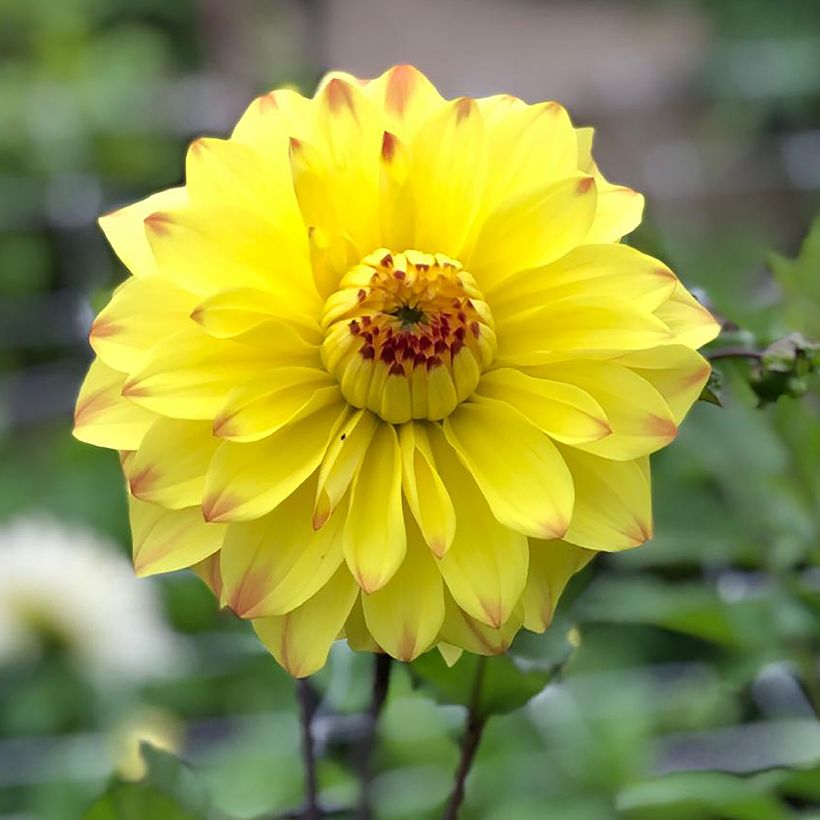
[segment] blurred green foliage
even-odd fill
[[[820,431],[816,373],[801,401],[784,396],[760,409],[751,382],[753,361],[721,361],[723,408],[698,404],[675,445],[654,459],[656,536],[649,548],[602,557],[573,581],[548,636],[521,635],[510,658],[491,660],[487,731],[467,790],[466,820],[766,818],[820,817],[820,574]],[[207,124],[179,102],[214,70],[202,19],[204,3],[149,0],[4,0],[0,12],[0,424],[0,522],[24,511],[46,510],[109,534],[128,552],[127,518],[117,458],[69,438],[70,397],[88,357],[83,337],[88,302],[122,276],[91,222],[99,211],[179,181],[186,140]],[[294,809],[303,801],[299,735],[292,682],[261,649],[245,625],[220,611],[196,577],[177,574],[155,580],[167,618],[189,651],[174,676],[127,692],[96,689],[51,646],[39,661],[0,668],[0,817],[107,820],[125,818],[256,817]],[[706,243],[648,225],[634,243],[667,258],[741,328],[734,341],[760,350],[793,331],[820,339],[820,228],[816,227],[797,258],[774,254],[766,271],[767,239],[756,228],[716,230]],[[373,794],[379,818],[437,818],[449,791],[475,659],[462,659],[449,677],[435,655],[396,671],[379,733]],[[816,75],[820,17],[816,3],[692,2],[727,42],[776,36],[810,38],[810,45],[782,54],[788,99],[757,99],[739,116],[732,78],[716,53],[701,88],[707,125],[746,129],[763,138],[787,121],[818,128],[818,92],[800,93]],[[313,681],[321,701],[316,727],[323,803],[328,806],[354,805],[357,715],[367,703],[371,659],[335,647],[330,664]],[[168,757],[150,752],[145,783],[112,782],[111,738],[119,723],[145,703],[185,723],[184,775]],[[304,64],[274,77],[260,61],[252,91],[306,75]],[[581,644],[568,660],[562,653],[566,633],[575,626]],[[204,795],[208,808],[190,803],[191,791]]]

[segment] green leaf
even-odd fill
[[[664,777],[630,786],[621,791],[617,799],[618,816],[634,820],[655,820],[661,816],[666,820],[711,820],[716,817],[732,820],[781,820],[792,816],[781,801],[774,795],[765,793],[759,784],[752,780],[728,774],[715,772],[687,772],[672,774]]]
[[[485,657],[466,654],[452,667],[448,667],[438,652],[431,652],[419,658],[410,665],[410,672],[416,682],[432,693],[438,702],[474,707],[477,715],[484,719],[496,714],[504,714],[518,709],[543,690],[559,670],[573,649],[570,643],[566,642],[566,650],[563,658],[556,662],[537,662],[505,655]]]
[[[770,259],[770,264],[775,277],[784,291],[784,314],[789,330],[801,332],[810,338],[820,338],[820,262],[820,218],[816,218],[803,244],[797,257],[794,261],[772,253]]]
[[[184,808],[173,798],[145,782],[137,783],[115,782],[106,791],[83,815],[83,820],[157,820],[201,820],[206,816],[191,812]]]
[[[202,820],[209,816],[206,793],[198,784],[191,770],[175,757],[144,742],[141,746],[141,753],[147,765],[146,775],[139,783],[115,780],[105,792],[89,809],[82,820],[142,820],[148,818],[159,820]]]
[[[718,406],[722,408],[723,404],[720,394],[721,384],[722,380],[720,375],[717,371],[712,370],[707,383],[702,390],[698,400]]]
[[[160,791],[173,796],[183,807],[196,814],[206,814],[209,806],[208,796],[202,785],[197,780],[192,770],[182,761],[165,751],[143,742],[140,749],[148,769],[144,781]]]

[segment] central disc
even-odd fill
[[[381,249],[366,257],[343,277],[337,291],[326,300],[322,320],[325,337],[321,353],[325,367],[339,382],[345,399],[355,407],[369,409],[390,423],[401,423],[414,419],[440,420],[450,414],[458,404],[474,392],[482,372],[490,365],[497,347],[491,313],[472,276],[456,261],[441,254],[432,255],[410,250],[397,254]]]

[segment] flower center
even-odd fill
[[[321,323],[326,335],[321,349],[324,366],[339,381],[344,397],[352,406],[369,409],[390,423],[403,423],[412,419],[441,420],[476,389],[481,373],[491,363],[497,346],[492,315],[472,276],[456,261],[441,254],[431,255],[412,250],[396,254],[382,248],[365,258],[342,278],[339,289],[326,300]]]

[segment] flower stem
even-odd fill
[[[316,696],[307,679],[300,679],[297,684],[297,691],[300,709],[301,736],[305,783],[305,809],[301,816],[306,820],[320,820],[324,815],[319,805],[318,798],[318,787],[315,752],[312,730],[312,722],[317,706]]]
[[[392,658],[386,654],[377,654],[374,659],[373,678],[370,703],[365,716],[366,722],[359,745],[359,774],[361,787],[359,804],[356,815],[357,820],[371,820],[372,816],[371,796],[372,772],[372,760],[376,742],[376,732],[379,718],[387,698],[392,667]]]
[[[710,361],[713,361],[730,358],[747,358],[756,360],[760,360],[763,354],[760,352],[743,348],[725,348],[705,353],[705,357]]]
[[[465,784],[482,738],[487,719],[480,711],[479,707],[485,667],[486,658],[482,656],[478,660],[468,712],[466,728],[461,745],[461,755],[454,782],[454,786],[442,820],[457,820],[465,795]]]

